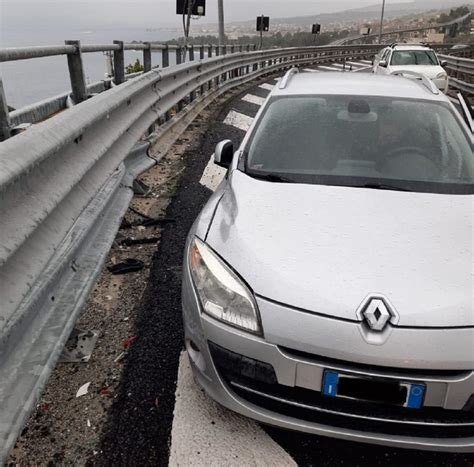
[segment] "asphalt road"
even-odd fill
[[[106,433],[101,446],[102,452],[93,462],[100,465],[168,465],[174,417],[178,370],[183,344],[183,335],[180,303],[181,281],[181,267],[186,236],[194,220],[211,194],[211,190],[200,182],[216,143],[225,139],[231,139],[237,146],[245,135],[246,117],[254,118],[259,108],[259,102],[268,95],[269,90],[258,86],[247,90],[223,106],[215,108],[214,119],[199,125],[208,125],[200,140],[191,142],[184,156],[187,166],[174,198],[168,208],[165,216],[177,220],[172,224],[167,225],[163,231],[159,249],[153,259],[149,284],[138,308],[140,314],[136,331],[138,338],[130,350],[120,391],[110,413]],[[372,445],[358,444],[267,427],[262,428],[277,443],[301,466],[322,465],[454,465],[464,466],[474,465],[474,456],[393,449]],[[229,112],[233,112],[233,119],[228,120]],[[275,84],[273,80],[268,80],[269,85]],[[200,465],[198,458],[193,464]]]

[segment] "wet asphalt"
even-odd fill
[[[195,124],[202,127],[202,134],[197,140],[189,142],[189,148],[184,155],[187,166],[174,198],[170,204],[165,217],[177,220],[164,228],[159,248],[154,257],[148,286],[142,300],[137,306],[139,317],[136,332],[138,337],[130,351],[124,374],[120,392],[110,414],[101,448],[102,452],[90,462],[96,465],[152,465],[167,466],[168,462],[178,366],[180,353],[184,347],[180,301],[181,287],[181,268],[186,237],[195,219],[211,194],[199,181],[216,143],[224,139],[232,139],[237,146],[245,135],[243,131],[221,124],[229,111],[233,109],[253,117],[258,112],[258,106],[240,100],[247,92],[264,97],[269,93],[256,87],[244,92],[227,103],[213,106],[213,116],[209,121]],[[270,427],[263,427],[269,435],[285,449],[300,466],[332,466],[336,465],[367,466],[389,465],[474,466],[474,456],[395,449],[366,444],[360,444],[283,430]]]

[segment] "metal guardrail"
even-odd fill
[[[470,12],[463,16],[442,24],[434,24],[427,26],[410,28],[406,28],[397,30],[384,31],[381,35],[382,37],[391,36],[416,32],[421,32],[438,29],[447,28],[456,24],[460,24],[466,21],[474,14]],[[336,45],[347,45],[362,41],[372,40],[376,39],[380,37],[380,33],[376,32],[371,34],[365,35],[359,35],[351,36],[347,38],[339,40],[333,43]]]
[[[161,69],[154,69],[86,100],[0,143],[0,295],[3,299],[0,314],[0,463],[6,458],[29,414],[34,407],[102,267],[133,194],[132,183],[135,177],[155,164],[186,127],[208,104],[225,91],[265,75],[295,66],[306,66],[331,60],[370,58],[378,49],[376,45],[339,48],[327,47],[293,48],[228,54]],[[165,118],[169,110],[182,109],[171,120]],[[160,153],[147,154],[151,143]],[[151,127],[155,131],[147,136]]]
[[[474,59],[463,58],[451,55],[439,55],[440,59],[447,62],[447,68],[450,78],[450,86],[456,89],[471,95],[474,95]]]
[[[124,52],[128,50],[142,50],[144,73],[152,70],[152,53],[159,53],[162,68],[167,68],[170,64],[170,54],[175,54],[176,64],[180,64],[186,59],[193,62],[195,58],[203,59],[231,53],[255,50],[256,45],[237,45],[223,46],[209,45],[189,46],[185,49],[176,45],[169,45],[146,42],[137,42],[125,43],[117,40],[112,44],[84,45],[77,41],[65,41],[65,45],[52,46],[21,47],[0,49],[0,62],[23,60],[54,56],[65,55],[67,59],[72,92],[66,92],[43,101],[12,112],[8,112],[8,107],[0,78],[0,142],[15,133],[15,127],[24,124],[36,123],[48,118],[58,112],[83,101],[95,94],[109,89],[135,76],[125,74]],[[95,52],[110,53],[113,57],[113,76],[87,86],[82,59],[82,54]]]

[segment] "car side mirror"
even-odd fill
[[[379,66],[385,68],[387,68],[388,64],[386,60],[382,60],[379,62]]]
[[[229,168],[233,160],[234,150],[232,141],[228,140],[224,140],[217,144],[215,149],[214,158],[214,162],[219,166],[225,168]]]
[[[443,67],[443,68],[447,66],[448,64],[449,63],[445,60],[444,60],[440,62],[441,67]]]

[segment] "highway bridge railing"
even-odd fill
[[[450,77],[450,86],[455,89],[463,92],[474,97],[474,59],[464,58],[452,55],[440,55],[439,58],[447,63],[446,68]]]
[[[0,82],[0,140],[5,139],[15,132],[15,127],[25,124],[37,123],[59,112],[127,80],[136,77],[139,73],[125,74],[125,51],[142,51],[144,73],[149,71],[154,67],[153,60],[155,54],[159,54],[161,68],[167,68],[173,60],[177,65],[186,60],[193,61],[231,53],[255,50],[256,45],[232,45],[228,46],[206,45],[191,45],[185,48],[178,46],[147,42],[137,42],[125,43],[117,40],[112,44],[105,44],[87,45],[72,41],[65,41],[65,45],[49,46],[21,47],[0,49],[0,62],[7,62],[57,56],[63,55],[67,57],[67,63],[72,91],[63,93],[17,110],[9,112],[5,96]],[[109,53],[113,64],[112,76],[91,84],[86,83],[84,68],[82,57],[85,53]],[[170,60],[173,54],[175,59]]]
[[[4,461],[40,395],[103,265],[133,195],[133,180],[158,162],[191,122],[217,97],[228,91],[262,77],[295,66],[309,66],[330,61],[369,59],[379,50],[378,46],[348,46],[275,49],[259,51],[237,51],[148,71],[128,80],[115,78],[116,85],[82,101],[0,142],[0,362],[0,464]],[[0,51],[2,60],[44,56],[48,54],[78,54],[78,45],[62,47]],[[86,50],[97,50],[100,46],[87,46]]]
[[[371,34],[362,35],[358,34],[333,42],[334,45],[346,45],[359,43],[370,43],[370,41],[378,40],[381,35],[385,42],[391,43],[388,40],[392,37],[394,42],[397,37],[401,40],[408,34],[413,33],[419,33],[427,31],[433,31],[446,30],[455,24],[460,25],[469,20],[472,16],[473,12],[468,12],[467,14],[444,23],[435,24],[433,23],[429,25],[398,29],[399,30],[385,30],[380,34],[378,31]],[[445,44],[433,44],[433,47],[441,49],[445,48]]]

